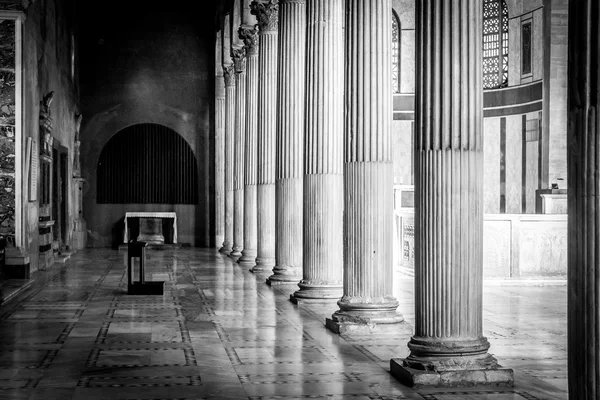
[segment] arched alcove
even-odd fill
[[[184,138],[171,129],[162,125],[150,123],[143,123],[130,126],[116,133],[105,145],[99,158],[97,169],[97,204],[198,204],[198,168],[194,153]]]

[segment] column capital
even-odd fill
[[[245,71],[246,65],[246,50],[244,46],[240,46],[234,45],[231,50],[231,56],[233,60],[234,64],[234,69],[235,73],[241,73]]]
[[[259,28],[258,23],[254,25],[244,25],[240,26],[238,33],[239,37],[244,43],[246,50],[246,56],[258,55],[258,36]]]
[[[228,65],[223,65],[223,74],[225,82],[225,86],[234,86],[235,84],[235,75],[234,64],[230,64]]]
[[[278,31],[278,0],[253,0],[251,4],[251,13],[256,16],[261,33],[268,31]]]

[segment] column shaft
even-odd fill
[[[338,303],[340,308],[327,323],[328,327],[338,333],[351,332],[367,332],[392,327],[404,318],[395,311],[399,303],[393,296],[393,176],[390,129],[392,119],[391,60],[391,33],[392,7],[391,0],[348,0],[346,4],[346,113],[345,128],[346,132],[344,166],[345,197],[344,230],[344,296]]]
[[[276,265],[273,270],[273,274],[268,280],[268,284],[297,284],[302,278],[302,221],[303,166],[304,144],[305,58],[306,52],[306,4],[304,0],[279,0],[279,65],[277,123],[276,190]]]
[[[483,163],[482,128],[482,2],[478,0],[461,0],[456,2],[433,0],[417,2],[417,77],[415,143],[415,333],[409,344],[411,355],[404,360],[391,360],[392,373],[409,385],[466,386],[477,384],[513,384],[512,370],[500,369],[495,359],[487,353],[489,343],[482,333],[483,191],[482,179]]]
[[[294,293],[292,301],[322,301],[326,299],[339,299],[342,294],[343,266],[343,249],[342,245],[343,225],[343,65],[342,0],[307,0],[306,106],[305,115],[305,160],[303,204],[303,279],[299,284],[300,290]]]
[[[256,264],[257,248],[257,152],[257,137],[258,115],[257,111],[258,91],[258,27],[243,26],[240,30],[240,35],[245,43],[247,60],[246,71],[246,110],[245,133],[245,166],[244,207],[244,248],[242,252],[242,257],[237,261],[240,265],[252,267]]]
[[[245,140],[246,106],[246,63],[245,48],[240,46],[233,46],[232,53],[236,76],[235,124],[234,135],[234,175],[233,179],[234,183],[234,221],[233,225],[234,235],[234,242],[232,252],[228,255],[236,260],[241,257],[244,244],[244,186]]]
[[[276,119],[277,81],[278,33],[277,29],[278,11],[278,5],[276,0],[254,1],[251,5],[253,14],[257,16],[259,28],[259,54],[258,61],[259,65],[258,104],[258,173],[257,200],[257,220],[258,236],[256,264],[251,271],[264,271],[271,270],[275,263],[275,163]]]
[[[600,116],[599,111],[600,82],[600,4],[595,0],[569,1],[568,86],[568,217],[568,377],[569,399],[600,399],[600,316],[599,312],[600,286],[600,200],[600,170],[599,139]]]
[[[233,219],[234,207],[233,178],[234,137],[235,115],[235,75],[233,65],[224,66],[225,94],[225,155],[224,159],[225,171],[225,218],[224,241],[221,251],[228,254],[232,251],[233,243]]]
[[[225,145],[224,141],[225,121],[225,88],[222,70],[215,78],[215,243],[219,248],[224,241],[225,219],[225,176],[224,167]]]

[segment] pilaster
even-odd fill
[[[419,80],[416,87],[415,158],[415,333],[408,345],[411,352],[407,359],[391,359],[391,373],[409,386],[460,386],[513,384],[513,370],[502,368],[488,351],[490,345],[482,333],[483,192],[482,99],[482,2],[478,0],[462,0],[450,7],[447,0],[417,1],[417,67]]]
[[[600,9],[597,0],[578,0],[569,2],[568,20],[568,130],[567,134],[568,162],[568,307],[568,378],[569,398],[587,400],[600,398],[600,328],[600,317],[598,301],[600,297],[600,255],[598,251],[600,247],[600,158],[598,147],[600,119],[599,115],[600,79]]]
[[[297,284],[302,278],[302,238],[302,211],[304,136],[305,67],[306,51],[306,0],[279,0],[279,69],[277,115],[276,194],[276,264],[271,275],[267,281],[270,285],[287,284]]]
[[[258,19],[259,33],[258,81],[258,144],[257,161],[258,165],[257,206],[257,252],[256,265],[250,270],[254,272],[271,270],[275,263],[275,162],[276,118],[277,84],[278,26],[278,0],[256,0],[251,3],[251,12]]]
[[[403,316],[395,311],[399,302],[393,297],[393,165],[390,126],[392,119],[392,91],[387,83],[391,82],[391,37],[392,5],[390,0],[347,0],[346,5],[346,90],[344,177],[344,295],[338,303],[340,308],[326,323],[328,328],[337,333],[354,333],[361,334],[384,330],[397,329],[396,324],[403,321]]]
[[[251,26],[243,25],[239,30],[239,36],[245,42],[246,56],[246,109],[245,132],[245,158],[244,201],[244,247],[241,258],[237,261],[241,266],[252,267],[256,264],[257,248],[257,152],[257,132],[258,122],[257,118],[258,84],[258,25]]]
[[[343,249],[342,245],[343,225],[343,80],[342,0],[307,0],[306,100],[305,123],[305,149],[303,207],[303,278],[299,284],[300,289],[293,294],[291,300],[295,302],[330,301],[339,299],[342,295],[343,265]]]

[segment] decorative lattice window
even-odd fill
[[[484,0],[483,10],[483,83],[484,89],[490,89],[508,86],[508,9],[504,0]]]
[[[395,12],[392,10],[392,83],[393,93],[400,93],[400,25],[399,20]]]

